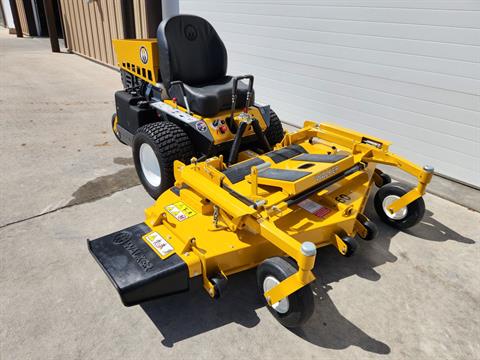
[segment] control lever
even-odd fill
[[[183,82],[179,80],[175,80],[177,81],[172,81],[170,84],[170,86],[179,86],[181,90],[182,95],[187,111],[187,113],[191,115],[192,113],[190,110],[189,104],[186,95],[186,93]]]
[[[245,105],[244,112],[246,113],[251,104],[250,103],[252,98],[253,90],[253,85],[254,79],[253,75],[245,75],[241,76],[233,77],[232,95],[232,100],[231,113],[227,123],[231,131],[234,129],[234,115],[236,107],[238,87],[238,81],[245,79],[249,80],[247,92]]]

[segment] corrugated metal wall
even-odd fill
[[[112,65],[116,65],[116,61],[111,41],[114,39],[119,39],[123,38],[123,24],[121,8],[121,3],[117,0],[99,0],[88,3],[83,0],[61,0],[62,11],[63,20],[67,38],[67,42],[70,49],[75,52],[99,61]]]
[[[26,13],[23,0],[16,0],[17,7],[20,21],[21,27],[23,34],[27,36],[30,35],[29,27],[28,25]]]
[[[433,164],[438,172],[480,187],[480,1],[476,0],[328,0],[204,1],[180,0],[180,12],[200,15],[211,21],[226,44],[229,55],[229,74],[254,73],[256,81],[256,99],[270,103],[283,119],[301,126],[304,119],[334,122],[394,141],[393,150],[421,164]]]
[[[62,12],[64,24],[67,36],[67,42],[71,50],[75,52],[96,60],[112,65],[117,66],[115,56],[111,42],[112,39],[120,39],[124,38],[121,2],[117,0],[98,0],[87,3],[83,0],[61,0]],[[135,25],[136,38],[147,38],[146,8],[144,0],[133,0],[133,4]]]
[[[139,38],[148,38],[147,26],[146,13],[146,7],[145,0],[133,0],[134,9],[135,25],[135,29],[136,37]]]

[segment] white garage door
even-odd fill
[[[271,104],[283,121],[300,126],[304,119],[333,122],[393,141],[392,150],[420,164],[433,164],[438,173],[480,187],[480,0],[336,0],[300,1],[288,0],[246,1],[180,0],[180,12],[202,16],[211,22],[225,43],[229,56],[229,73],[238,75],[248,73],[255,74],[257,100]]]

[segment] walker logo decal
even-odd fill
[[[322,172],[315,176],[316,181],[319,182],[326,179],[330,177],[338,172],[339,168],[338,166],[334,166]]]
[[[148,53],[147,49],[143,46],[141,47],[140,48],[140,59],[144,65],[148,63]]]
[[[152,269],[153,265],[145,256],[142,250],[137,247],[132,240],[132,236],[130,232],[123,231],[123,232],[116,234],[112,242],[116,245],[122,246],[132,257],[141,268],[146,272]]]
[[[153,231],[143,236],[144,241],[146,241],[149,246],[163,259],[167,258],[169,255],[173,254],[174,248],[158,233]]]
[[[198,35],[196,28],[193,25],[189,24],[185,26],[184,31],[185,37],[190,41],[195,41]]]
[[[177,203],[172,204],[165,207],[166,210],[179,221],[183,221],[195,215],[197,213],[185,204],[185,203],[181,202],[177,202]]]
[[[201,132],[204,132],[208,130],[208,128],[206,124],[203,120],[201,120],[197,122],[196,125],[197,130]]]

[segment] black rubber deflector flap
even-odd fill
[[[188,267],[178,255],[174,254],[163,260],[143,241],[142,236],[151,231],[147,225],[141,223],[94,240],[88,240],[88,246],[91,253],[110,279],[117,290],[124,305],[129,306],[170,294],[188,290],[189,282]]]

